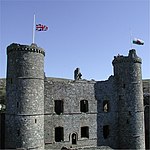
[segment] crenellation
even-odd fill
[[[11,43],[11,45],[7,47],[7,54],[13,51],[27,51],[39,53],[43,54],[45,57],[45,51],[41,48],[39,47],[35,44],[31,44],[31,46],[18,44],[13,43],[12,45]]]
[[[145,141],[148,146],[147,139],[144,138],[150,135],[146,124],[146,134],[145,136],[144,115],[146,119],[145,124],[149,118],[147,114],[148,111],[149,100],[149,91],[143,88],[150,87],[145,81],[142,82],[141,66],[142,60],[137,55],[134,49],[130,50],[128,56],[119,55],[114,57],[112,62],[114,70],[114,75],[111,75],[106,81],[99,81],[82,79],[81,76],[80,68],[76,68],[74,79],[67,79],[46,77],[44,71],[44,61],[45,51],[34,43],[30,45],[23,45],[14,43],[8,46],[7,51],[8,60],[7,65],[6,96],[5,129],[5,148],[15,148],[41,150],[47,149],[56,150],[62,150],[66,148],[71,150],[88,149],[94,150],[103,149],[145,149]],[[3,84],[0,79],[0,85]]]
[[[112,64],[114,65],[118,63],[128,63],[132,62],[137,63],[142,63],[141,57],[140,59],[136,54],[136,52],[133,48],[131,51],[130,49],[128,56],[119,55],[118,53],[118,56],[115,56],[113,61]]]

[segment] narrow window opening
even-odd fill
[[[19,106],[19,102],[17,102],[17,109]]]
[[[89,138],[89,127],[85,126],[86,127],[81,127],[81,138]]]
[[[18,128],[17,132],[17,136],[20,136],[20,130]]]
[[[56,114],[61,115],[59,114],[63,113],[63,101],[61,100],[55,100],[55,110]]]
[[[35,123],[37,123],[37,119],[35,119]]]
[[[80,103],[80,111],[85,113],[88,112],[88,101],[86,100],[81,100]]]
[[[64,140],[64,131],[63,127],[56,127],[55,130],[55,140],[56,142],[60,142]]]
[[[104,139],[107,139],[109,135],[109,125],[105,125],[104,127],[103,125],[103,135]]]
[[[129,111],[129,115],[131,116],[131,111]]]
[[[126,86],[124,83],[123,86],[124,90]]]
[[[129,120],[127,119],[126,123],[129,124]]]
[[[104,112],[108,112],[109,110],[109,101],[105,100],[107,101],[103,101],[103,110]]]
[[[122,96],[120,94],[119,96],[119,100],[122,100]]]

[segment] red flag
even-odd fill
[[[40,24],[36,24],[36,30],[39,31],[47,31],[48,29],[48,27],[44,25]]]
[[[133,44],[142,45],[144,45],[144,41],[140,39],[135,38],[133,41]]]

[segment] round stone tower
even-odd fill
[[[7,97],[6,116],[6,120],[5,122],[6,126],[6,130],[5,147],[9,149],[10,148],[21,148],[37,150],[44,150],[44,57],[45,53],[43,49],[36,46],[36,44],[31,44],[31,46],[26,45],[14,44],[14,43],[7,47],[7,80],[6,91]]]
[[[116,82],[117,97],[118,105],[118,128],[119,144],[118,142],[119,147],[117,148],[128,149],[144,149],[145,147],[144,125],[144,115],[143,98],[142,79],[141,70],[141,66],[142,60],[136,55],[136,51],[133,49],[129,51],[129,55],[125,57],[126,56],[121,56],[119,55],[114,58],[113,62],[114,70],[114,74]]]

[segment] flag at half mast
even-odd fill
[[[36,24],[36,31],[47,31],[48,29],[49,28],[45,25],[40,24]]]
[[[133,41],[133,44],[142,45],[144,45],[144,41],[140,39],[135,38]]]

